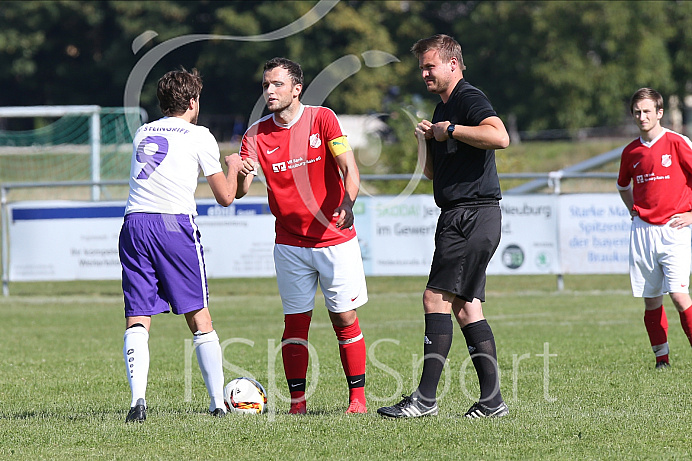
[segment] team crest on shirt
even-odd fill
[[[671,155],[669,154],[666,154],[662,155],[661,163],[663,167],[670,167],[672,164]]]
[[[310,147],[312,148],[316,148],[320,147],[322,143],[320,137],[318,133],[315,133],[310,135],[309,139]]]

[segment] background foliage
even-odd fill
[[[201,41],[183,46],[166,55],[151,72],[140,101],[152,118],[159,117],[153,87],[159,75],[180,65],[199,68],[206,80],[201,123],[229,125],[238,116],[246,121],[260,94],[259,79],[264,61],[281,54],[303,63],[307,83],[337,58],[350,54],[357,56],[368,50],[381,50],[399,57],[400,62],[377,68],[364,67],[338,87],[325,102],[339,113],[388,112],[418,94],[428,99],[409,48],[417,39],[440,32],[454,35],[463,45],[467,79],[488,93],[502,119],[516,120],[516,128],[523,131],[618,125],[626,115],[628,97],[639,87],[651,86],[683,100],[692,85],[692,2],[667,1],[571,2],[501,1],[343,1],[339,2],[323,19],[299,34],[271,42]],[[0,105],[89,104],[120,107],[128,75],[139,59],[153,47],[172,38],[190,34],[250,35],[272,32],[302,17],[317,1],[164,1],[150,2],[108,1],[4,1],[0,2],[0,80]],[[159,34],[133,54],[132,41],[146,30]]]

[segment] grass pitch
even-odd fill
[[[9,298],[0,298],[2,351],[0,367],[0,459],[488,459],[688,459],[690,450],[692,352],[671,305],[668,309],[672,369],[657,373],[643,324],[643,302],[630,296],[627,276],[568,276],[564,292],[555,292],[555,276],[489,277],[485,313],[496,335],[502,392],[510,408],[510,416],[496,420],[467,421],[461,417],[478,395],[478,387],[461,332],[457,328],[446,371],[440,383],[439,416],[408,420],[387,420],[375,414],[379,406],[392,404],[414,389],[420,373],[423,329],[421,298],[425,278],[369,277],[370,302],[358,312],[368,347],[367,391],[369,415],[345,415],[347,391],[334,334],[319,296],[310,334],[312,348],[307,417],[289,415],[279,347],[283,325],[280,303],[274,280],[210,280],[212,316],[224,347],[226,381],[246,373],[255,376],[271,394],[268,414],[214,419],[207,415],[208,399],[191,346],[191,336],[182,318],[169,315],[154,316],[150,338],[151,364],[147,396],[149,415],[145,424],[124,424],[130,398],[122,356],[123,313],[119,282],[13,283]]]

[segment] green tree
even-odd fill
[[[248,114],[261,94],[261,82],[262,67],[265,61],[276,56],[282,56],[299,62],[303,68],[307,88],[317,75],[335,61],[347,55],[352,55],[360,62],[361,70],[345,80],[329,96],[325,103],[339,113],[362,113],[380,110],[382,97],[394,79],[395,71],[389,65],[371,69],[365,65],[361,53],[375,49],[387,52],[395,51],[387,30],[379,26],[378,18],[385,14],[375,5],[364,4],[359,7],[371,10],[365,14],[346,2],[341,2],[320,21],[300,33],[278,41],[258,42],[215,41],[208,46],[200,56],[200,64],[218,81],[224,81],[227,89],[233,88],[243,99],[234,104]],[[289,2],[282,2],[280,9],[275,2],[259,2],[255,4],[233,4],[217,11],[217,22],[214,29],[216,34],[249,35],[265,33],[281,28],[305,14],[314,6],[313,2]]]
[[[574,131],[588,126],[619,125],[626,116],[627,99],[640,86],[654,86],[667,96],[676,95],[682,100],[692,89],[692,2],[666,1],[594,1],[572,2],[511,1],[349,1],[339,2],[326,16],[306,30],[281,40],[260,42],[217,40],[200,41],[181,46],[163,57],[148,77],[140,100],[152,118],[159,115],[154,88],[160,74],[177,66],[197,67],[205,78],[203,116],[247,117],[261,94],[259,83],[263,63],[273,56],[286,56],[303,64],[307,87],[321,71],[343,56],[350,56],[361,69],[344,80],[324,102],[339,113],[388,112],[404,106],[416,95],[436,103],[435,95],[426,94],[411,47],[416,40],[437,33],[449,33],[463,44],[467,79],[487,93],[501,117],[507,122],[511,114],[516,118],[519,130],[565,129]],[[150,49],[168,40],[190,34],[254,35],[272,32],[298,19],[316,5],[318,1],[197,1],[171,0],[153,2],[61,1],[0,1],[0,74],[1,105],[76,104],[122,105],[125,82],[134,66]],[[401,61],[379,66],[368,65],[363,52],[379,50],[397,57]],[[133,40],[149,30],[155,32],[147,42],[133,52]]]
[[[674,91],[671,59],[665,46],[675,30],[669,23],[665,8],[653,7],[652,2],[519,2],[482,2],[468,15],[455,23],[454,30],[468,54],[466,75],[489,93],[498,111],[506,116],[511,113],[517,116],[519,128],[523,130],[537,130],[561,128],[573,130],[591,126],[618,125],[624,116],[625,102],[637,88],[647,85],[656,87],[665,93]]]

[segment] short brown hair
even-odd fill
[[[653,101],[657,112],[662,109],[663,109],[664,103],[662,95],[657,91],[653,89],[644,87],[646,88],[641,88],[635,92],[630,101],[630,113],[633,114],[633,108],[635,104],[642,100],[649,99]]]
[[[181,69],[168,72],[158,80],[157,95],[162,113],[166,116],[176,116],[184,114],[188,108],[190,100],[199,98],[203,86],[201,77],[194,67],[190,73],[181,66]]]
[[[263,72],[271,70],[277,67],[281,67],[287,70],[293,84],[295,85],[299,84],[303,85],[304,78],[303,73],[301,66],[297,63],[289,59],[281,57],[275,57],[266,62],[264,68]]]
[[[466,69],[463,61],[461,45],[453,38],[447,35],[442,34],[438,34],[427,38],[419,40],[411,47],[411,52],[419,59],[421,55],[431,50],[437,50],[442,61],[447,62],[456,57],[460,65],[462,71]]]

